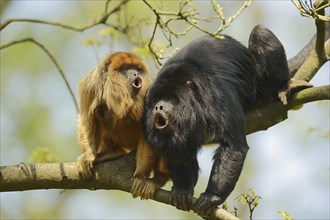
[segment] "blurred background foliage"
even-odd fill
[[[264,132],[260,132],[248,136],[250,149],[242,175],[236,188],[227,201],[227,205],[231,211],[236,207],[241,218],[248,218],[248,208],[235,198],[252,187],[261,198],[254,213],[254,219],[280,219],[286,213],[296,219],[329,219],[329,160],[329,101],[306,104],[301,110],[289,112],[289,119]],[[64,82],[55,66],[42,50],[32,43],[22,43],[0,50],[1,93],[1,165],[13,165],[22,162],[56,162],[75,161],[81,151],[76,138],[76,109]],[[103,56],[114,51],[133,51],[142,54],[150,65],[152,73],[156,76],[159,67],[148,50],[146,42],[151,37],[155,18],[151,10],[141,1],[130,1],[125,8],[125,12],[120,14],[120,19],[113,14],[108,21],[114,24],[122,24],[126,21],[131,27],[129,37],[111,28],[99,25],[81,32],[77,32],[53,26],[30,23],[12,23],[0,32],[1,43],[31,37],[43,44],[56,58],[62,67],[76,96],[79,80],[91,71]],[[36,191],[0,193],[1,219],[155,219],[159,218],[168,219],[199,218],[195,214],[179,211],[172,207],[152,201],[142,201],[132,198],[130,194],[115,191],[63,190],[40,190]],[[269,1],[254,1],[223,33],[231,35],[246,46],[251,29],[257,24],[263,24],[272,30],[282,42],[289,58],[293,56],[308,42],[315,32],[314,21],[300,16],[298,11],[290,1]],[[58,0],[46,1],[16,1],[0,0],[1,23],[10,18],[28,18],[55,21],[77,26],[84,26],[94,21],[104,12],[106,1],[62,1]],[[156,33],[153,45],[166,54],[170,54],[176,48],[181,47],[193,39],[204,34],[193,28],[187,35],[179,38],[173,38],[173,45],[169,47],[161,32]],[[207,148],[200,153],[199,158],[201,168],[200,179],[195,190],[196,197],[205,189],[211,165],[212,154],[215,148]],[[329,61],[322,68],[312,81],[315,86],[329,84]],[[233,15],[242,5],[244,1],[218,1],[223,8],[226,17]],[[208,16],[213,12],[209,1],[193,1],[201,16]],[[148,1],[171,12],[177,10],[178,1]],[[215,21],[203,24],[210,30],[217,28],[220,22]],[[185,30],[182,22],[174,22],[172,28],[179,31]],[[120,1],[113,0],[108,4],[109,9],[116,6]],[[166,187],[170,189],[171,182]]]

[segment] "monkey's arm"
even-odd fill
[[[79,173],[81,173],[83,177],[88,178],[92,178],[92,171],[93,163],[96,159],[97,149],[98,144],[97,137],[98,136],[96,132],[97,128],[96,118],[94,116],[96,110],[97,104],[97,99],[95,95],[96,91],[94,90],[93,83],[91,79],[91,75],[88,75],[80,82],[79,87],[79,96],[80,98],[79,103],[78,126],[78,139],[83,150],[83,152],[77,159],[77,164]]]
[[[214,162],[206,191],[199,197],[195,205],[195,211],[201,216],[207,216],[219,205],[225,201],[234,188],[242,170],[244,162],[248,149],[248,145],[244,145],[234,148],[230,146],[220,146],[217,151],[214,157]]]
[[[194,193],[194,188],[197,182],[198,176],[198,171],[199,171],[197,158],[193,158],[191,162],[187,162],[178,164],[169,164],[169,168],[172,175],[173,183],[171,195],[171,199],[170,200],[172,205],[181,210],[189,211],[193,208],[191,199]]]

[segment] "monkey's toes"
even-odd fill
[[[154,198],[155,193],[161,186],[160,184],[155,181],[153,180],[155,179],[149,179],[146,181],[146,185],[144,187],[141,197],[141,199],[150,199]]]
[[[210,215],[215,208],[223,202],[221,198],[214,194],[205,192],[201,194],[194,205],[195,207],[194,212],[203,217],[208,216]]]
[[[288,101],[287,103],[288,93],[288,91],[284,90],[286,91],[279,91],[278,96],[279,100],[281,101],[283,105],[287,105]]]
[[[132,178],[132,182],[131,193],[134,199],[135,198],[140,196],[142,199],[143,192],[146,185],[146,178],[144,177],[138,177],[136,176]]]
[[[172,187],[172,190],[170,200],[171,204],[176,207],[176,208],[184,211],[188,211],[192,209],[192,198],[193,192],[190,190],[183,190],[173,189]]]
[[[314,86],[306,81],[302,80],[290,79],[285,87],[284,87],[278,91],[278,97],[283,104],[286,105],[288,104],[287,100],[290,96],[292,94],[298,91],[308,88],[312,87]]]

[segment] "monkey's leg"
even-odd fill
[[[112,160],[115,160],[127,154],[124,150],[116,145],[111,141],[112,142],[108,141],[110,142],[106,142],[106,145],[101,147],[101,148],[97,154],[96,160],[93,162],[96,163]]]
[[[169,164],[170,171],[172,175],[173,183],[172,191],[170,200],[172,205],[181,210],[188,211],[192,208],[192,202],[191,198],[192,198],[194,192],[194,188],[197,182],[199,169],[198,164],[197,158],[194,158],[190,163],[182,164]]]
[[[131,192],[134,198],[139,196],[143,199],[148,199],[148,198],[153,196],[153,193],[158,189],[153,189],[149,187],[150,188],[146,191],[147,178],[150,176],[151,172],[155,165],[156,157],[155,153],[154,152],[148,145],[145,141],[143,137],[142,136],[137,147],[136,162],[136,169],[134,174],[132,178],[133,183],[132,184]]]
[[[220,146],[217,151],[214,157],[214,162],[206,191],[202,193],[195,204],[195,211],[201,216],[206,216],[210,214],[216,207],[225,201],[225,200],[232,191],[233,190],[242,170],[244,161],[248,150],[248,146],[246,145],[239,149],[233,149],[227,146]]]
[[[311,87],[313,87],[313,85],[312,85],[306,81],[302,80],[298,80],[291,78],[285,86],[278,91],[278,97],[283,104],[286,105],[287,105],[287,100],[290,95],[295,92]]]

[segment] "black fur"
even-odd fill
[[[255,26],[250,35],[249,42],[249,49],[254,58],[256,65],[257,73],[256,77],[257,87],[257,96],[259,101],[264,102],[271,98],[276,99],[278,95],[279,90],[287,88],[287,84],[290,79],[288,66],[285,51],[282,45],[275,35],[268,29],[260,25]]]
[[[173,182],[171,201],[178,209],[188,210],[192,209],[191,197],[198,178],[198,169],[197,153],[203,144],[218,143],[219,147],[216,151],[213,158],[214,162],[207,187],[197,201],[194,208],[200,216],[209,214],[215,207],[223,202],[233,190],[240,175],[249,146],[246,141],[244,111],[255,101],[256,90],[265,89],[257,87],[263,79],[267,84],[271,77],[263,77],[264,69],[269,65],[281,70],[282,57],[279,63],[273,63],[271,59],[277,58],[271,55],[264,58],[253,50],[262,51],[263,46],[259,44],[253,45],[254,40],[263,39],[269,35],[254,33],[249,43],[254,55],[245,47],[229,36],[220,39],[209,36],[204,36],[191,42],[180,51],[163,66],[156,80],[150,89],[146,97],[145,109],[142,121],[147,142],[167,160],[169,168],[172,174]],[[281,76],[278,80],[282,82]]]

